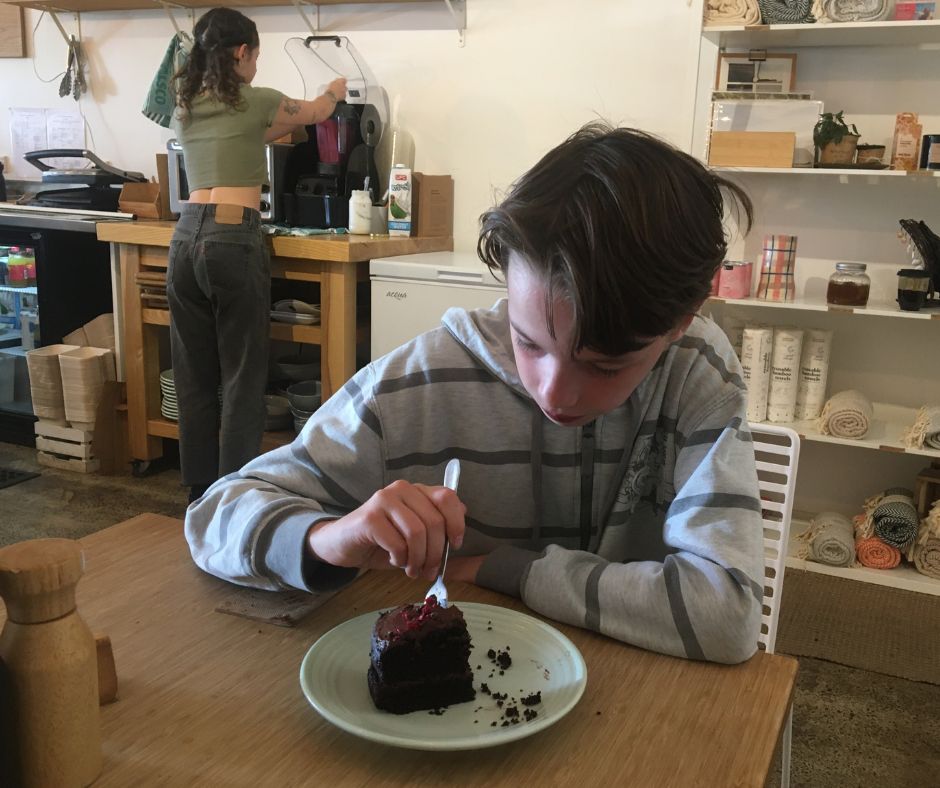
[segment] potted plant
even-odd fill
[[[836,113],[822,113],[813,130],[813,135],[817,164],[853,164],[857,145],[860,135],[855,125],[846,123],[843,116],[844,110]]]

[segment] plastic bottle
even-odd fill
[[[369,191],[361,190],[352,190],[349,204],[349,225],[348,229],[351,234],[359,234],[368,235],[371,231],[372,201]]]
[[[7,262],[7,282],[10,287],[24,287],[28,286],[27,277],[27,262],[20,247],[16,246],[9,247]]]
[[[0,550],[0,593],[6,605],[8,618],[0,636],[0,659],[4,662],[15,701],[13,711],[19,770],[24,788],[36,786],[87,786],[98,776],[102,765],[96,650],[93,634],[76,610],[75,588],[83,572],[83,558],[77,542],[66,539],[39,539],[17,543]]]

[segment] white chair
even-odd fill
[[[774,653],[790,527],[800,448],[800,436],[791,429],[764,423],[749,423],[752,432],[758,475],[764,533],[765,570],[761,628],[758,641],[768,653]],[[783,731],[781,785],[785,788],[789,785],[790,757],[792,730],[792,703]]]

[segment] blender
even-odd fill
[[[374,151],[382,138],[388,120],[388,99],[385,90],[379,86],[364,60],[345,36],[310,36],[305,38],[290,38],[284,48],[304,80],[305,98],[311,99],[320,94],[333,79],[344,76],[347,81],[347,98],[338,102],[330,118],[306,128],[308,140],[293,146],[286,170],[290,174],[282,188],[286,224],[315,228],[348,227],[349,200],[353,191],[370,190],[374,205],[379,195],[379,183]]]

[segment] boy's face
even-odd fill
[[[647,375],[668,346],[682,335],[692,319],[691,314],[668,334],[653,338],[637,350],[614,358],[586,349],[573,354],[574,321],[572,305],[561,296],[553,300],[554,339],[550,333],[545,309],[546,283],[517,255],[513,255],[507,272],[508,307],[514,354],[522,383],[544,413],[552,421],[563,426],[582,426],[623,404]]]

